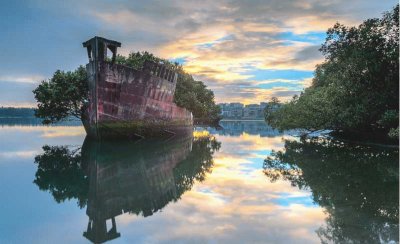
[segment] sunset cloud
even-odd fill
[[[208,2],[194,4],[192,2],[181,5],[176,1],[172,1],[169,6],[177,16],[169,15],[170,19],[162,25],[168,28],[159,28],[160,22],[160,17],[140,11],[140,7],[102,13],[98,12],[93,14],[106,24],[119,26],[129,32],[140,31],[153,32],[165,41],[152,49],[162,57],[174,60],[181,59],[186,71],[192,74],[198,79],[205,81],[215,93],[218,102],[228,102],[239,101],[245,103],[256,103],[268,100],[273,96],[277,96],[282,100],[287,100],[310,84],[311,77],[299,77],[291,82],[281,82],[278,86],[266,88],[253,83],[254,72],[261,72],[271,70],[299,70],[312,72],[317,64],[322,62],[323,58],[318,50],[324,38],[324,32],[337,21],[349,24],[356,24],[360,18],[355,15],[348,15],[335,8],[339,5],[332,3],[322,3],[317,1],[279,2],[271,1],[262,5],[251,1],[217,1],[212,4]],[[239,82],[246,85],[232,87]],[[225,89],[227,85],[233,89]],[[130,52],[123,48],[124,53]],[[186,13],[181,16],[177,13]],[[169,29],[178,26],[178,29]]]
[[[0,75],[0,83],[1,81],[10,82],[15,82],[28,83],[32,83],[37,84],[41,82],[41,81],[45,79],[45,77],[41,75],[22,76],[18,75]]]
[[[164,58],[180,61],[186,70],[213,89],[219,102],[238,101],[246,103],[255,103],[260,102],[273,95],[286,100],[309,85],[315,65],[323,61],[323,57],[318,50],[325,38],[326,29],[338,22],[348,25],[357,25],[364,19],[377,17],[395,5],[397,1],[343,1],[297,0],[299,1],[279,0],[258,1],[248,0],[161,1],[157,0],[141,1],[131,1],[123,0],[115,2],[103,1],[72,0],[59,3],[37,0],[33,0],[24,5],[10,5],[3,6],[2,16],[7,16],[11,13],[19,13],[20,16],[11,16],[0,24],[5,38],[0,41],[3,47],[14,46],[5,49],[0,62],[0,81],[31,82],[48,77],[57,69],[71,70],[88,61],[80,43],[95,35],[102,36],[122,42],[121,54],[126,55],[130,52],[147,50]],[[267,88],[254,83],[263,72],[263,80],[271,80],[277,78],[289,80],[285,77],[269,77],[270,73],[276,70],[294,74],[289,78],[298,82],[282,84]],[[308,76],[298,75],[300,71],[308,72]],[[223,90],[224,85],[232,88]],[[7,104],[14,102],[11,97]],[[15,104],[25,104],[16,100]],[[29,19],[25,16],[36,16]],[[242,84],[233,88],[234,84]],[[19,73],[29,75],[14,75]]]
[[[270,154],[271,150],[279,150],[283,148],[284,142],[280,136],[272,137],[262,137],[243,132],[242,135],[236,137],[216,135],[217,140],[222,144],[221,150],[214,154],[214,166],[203,182],[197,182],[190,191],[185,192],[179,201],[170,203],[161,211],[148,218],[127,214],[117,217],[118,226],[127,242],[140,239],[144,242],[159,242],[166,243],[179,241],[184,242],[206,242],[241,243],[247,242],[264,243],[319,243],[319,239],[315,232],[324,222],[327,216],[321,207],[314,205],[310,199],[311,193],[293,186],[287,181],[270,182],[262,172],[262,163],[265,157]],[[163,226],[162,230],[143,236],[142,234],[155,226]]]

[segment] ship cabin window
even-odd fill
[[[112,45],[107,45],[106,56],[107,54],[107,59],[111,60],[113,64],[115,62],[116,56],[116,48],[117,50],[116,46]]]
[[[94,54],[92,48],[91,44],[90,46],[89,44],[87,47],[87,52],[89,61],[93,61]]]

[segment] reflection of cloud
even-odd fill
[[[124,214],[116,217],[118,232],[122,233],[119,241],[127,243],[205,243],[213,242],[220,243],[319,243],[319,239],[315,232],[322,224],[326,216],[321,209],[313,204],[310,196],[311,192],[292,187],[288,181],[279,181],[272,183],[263,175],[262,162],[271,150],[281,150],[283,146],[282,136],[270,137],[263,137],[244,133],[238,137],[219,135],[214,135],[221,144],[220,150],[214,154],[214,166],[211,173],[207,174],[203,182],[196,182],[192,189],[184,193],[179,200],[170,203],[160,211],[146,218],[132,214]],[[9,138],[8,142],[0,141],[0,155],[16,155],[27,156],[36,151],[41,151],[41,146],[48,144],[61,145],[82,144],[83,136],[72,137],[67,135],[84,133],[83,127],[47,127],[39,126],[37,127],[4,127],[0,129],[0,138]],[[86,227],[86,216],[83,211],[79,211],[85,219],[73,218],[67,226],[54,230],[54,234],[72,226],[78,226],[80,230],[74,231],[74,237],[79,236]],[[199,137],[205,136],[207,132],[196,132],[194,136]],[[37,228],[47,227],[44,221]],[[75,209],[75,203],[68,203]],[[13,163],[8,157],[5,161]],[[29,159],[31,165],[34,159]],[[67,203],[60,207],[65,208]],[[57,219],[51,219],[47,223]]]
[[[206,130],[198,131],[200,130],[197,130],[193,131],[193,137],[196,138],[209,137],[210,135],[210,133]]]
[[[259,151],[266,150],[270,151],[271,150],[279,150],[283,148],[284,144],[284,139],[295,139],[288,136],[280,136],[265,138],[258,135],[250,135],[244,132],[240,137],[228,136],[218,136],[217,139],[218,140],[226,141],[226,146],[220,151],[225,152],[227,149],[227,153],[235,155],[235,153],[257,152]]]
[[[86,132],[82,129],[84,128],[76,126],[73,126],[69,127],[64,127],[61,129],[56,129],[59,127],[49,127],[49,129],[44,131],[42,137],[49,138],[56,137],[60,137],[75,136],[86,135]]]
[[[82,126],[56,126],[52,127],[42,126],[0,126],[0,164],[12,165],[19,162],[29,160],[30,163],[33,162],[33,158],[41,152],[44,145],[82,145],[82,143],[86,134]]]
[[[1,133],[17,131],[19,132],[32,133],[34,132],[39,133],[39,136],[45,138],[62,137],[79,136],[83,136],[87,134],[82,126],[7,126],[1,128]]]
[[[183,194],[180,201],[169,205],[163,209],[162,213],[157,213],[150,218],[132,217],[121,216],[120,230],[127,242],[137,241],[142,242],[196,242],[241,243],[257,242],[268,243],[319,243],[319,239],[315,232],[322,224],[326,216],[322,209],[312,204],[310,192],[293,187],[286,181],[279,181],[272,183],[266,178],[262,171],[262,162],[271,150],[283,149],[283,142],[281,137],[261,137],[244,133],[237,137],[216,135],[217,140],[221,142],[222,148],[214,155],[214,166],[211,174],[207,175],[205,181],[197,184],[189,191]],[[162,225],[162,229],[157,227]],[[157,231],[152,231],[155,227]]]
[[[1,134],[11,134],[15,132],[19,134],[20,133],[31,134],[35,136],[35,137],[48,138],[74,137],[83,137],[87,134],[82,126],[6,126],[1,128]]]

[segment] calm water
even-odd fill
[[[398,149],[356,145],[324,140],[312,140],[302,141],[292,136],[278,133],[262,122],[222,122],[223,129],[197,128],[192,137],[159,141],[121,142],[106,142],[100,143],[87,139],[81,126],[60,126],[50,127],[22,125],[3,125],[0,129],[0,192],[2,199],[0,206],[0,243],[77,243],[102,242],[108,240],[112,243],[330,243],[398,243],[399,190],[398,185],[399,174]]]

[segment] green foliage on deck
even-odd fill
[[[33,92],[38,104],[38,106],[35,112],[36,117],[44,119],[43,124],[49,124],[65,120],[72,116],[81,119],[84,111],[84,105],[88,100],[88,86],[85,66],[81,66],[74,71],[70,71],[66,72],[58,70],[53,74],[53,77],[48,80],[43,80]]]
[[[143,68],[145,61],[152,61],[158,63],[163,63],[168,68],[177,72],[179,76],[177,82],[174,97],[174,101],[178,106],[186,108],[193,113],[194,118],[201,119],[211,122],[218,121],[219,119],[220,108],[215,103],[214,94],[212,90],[208,89],[206,85],[201,81],[195,80],[192,75],[184,71],[183,67],[177,63],[171,62],[165,59],[159,58],[148,52],[132,52],[126,57],[118,55],[116,59],[116,63],[125,65],[139,70]]]
[[[48,124],[64,120],[71,116],[81,119],[83,115],[85,102],[88,102],[88,87],[85,67],[81,66],[77,70],[68,72],[57,70],[50,79],[42,81],[39,85],[33,92],[38,103],[35,115],[40,118],[44,119],[43,123]],[[126,57],[118,55],[115,62],[141,71],[146,60],[164,64],[169,68],[174,70],[179,74],[174,98],[174,102],[179,106],[185,108],[193,113],[193,117],[207,120],[211,122],[219,120],[219,107],[215,104],[214,93],[201,81],[196,81],[190,73],[185,72],[182,66],[177,63],[173,63],[169,61],[155,56],[148,52],[132,52]]]

